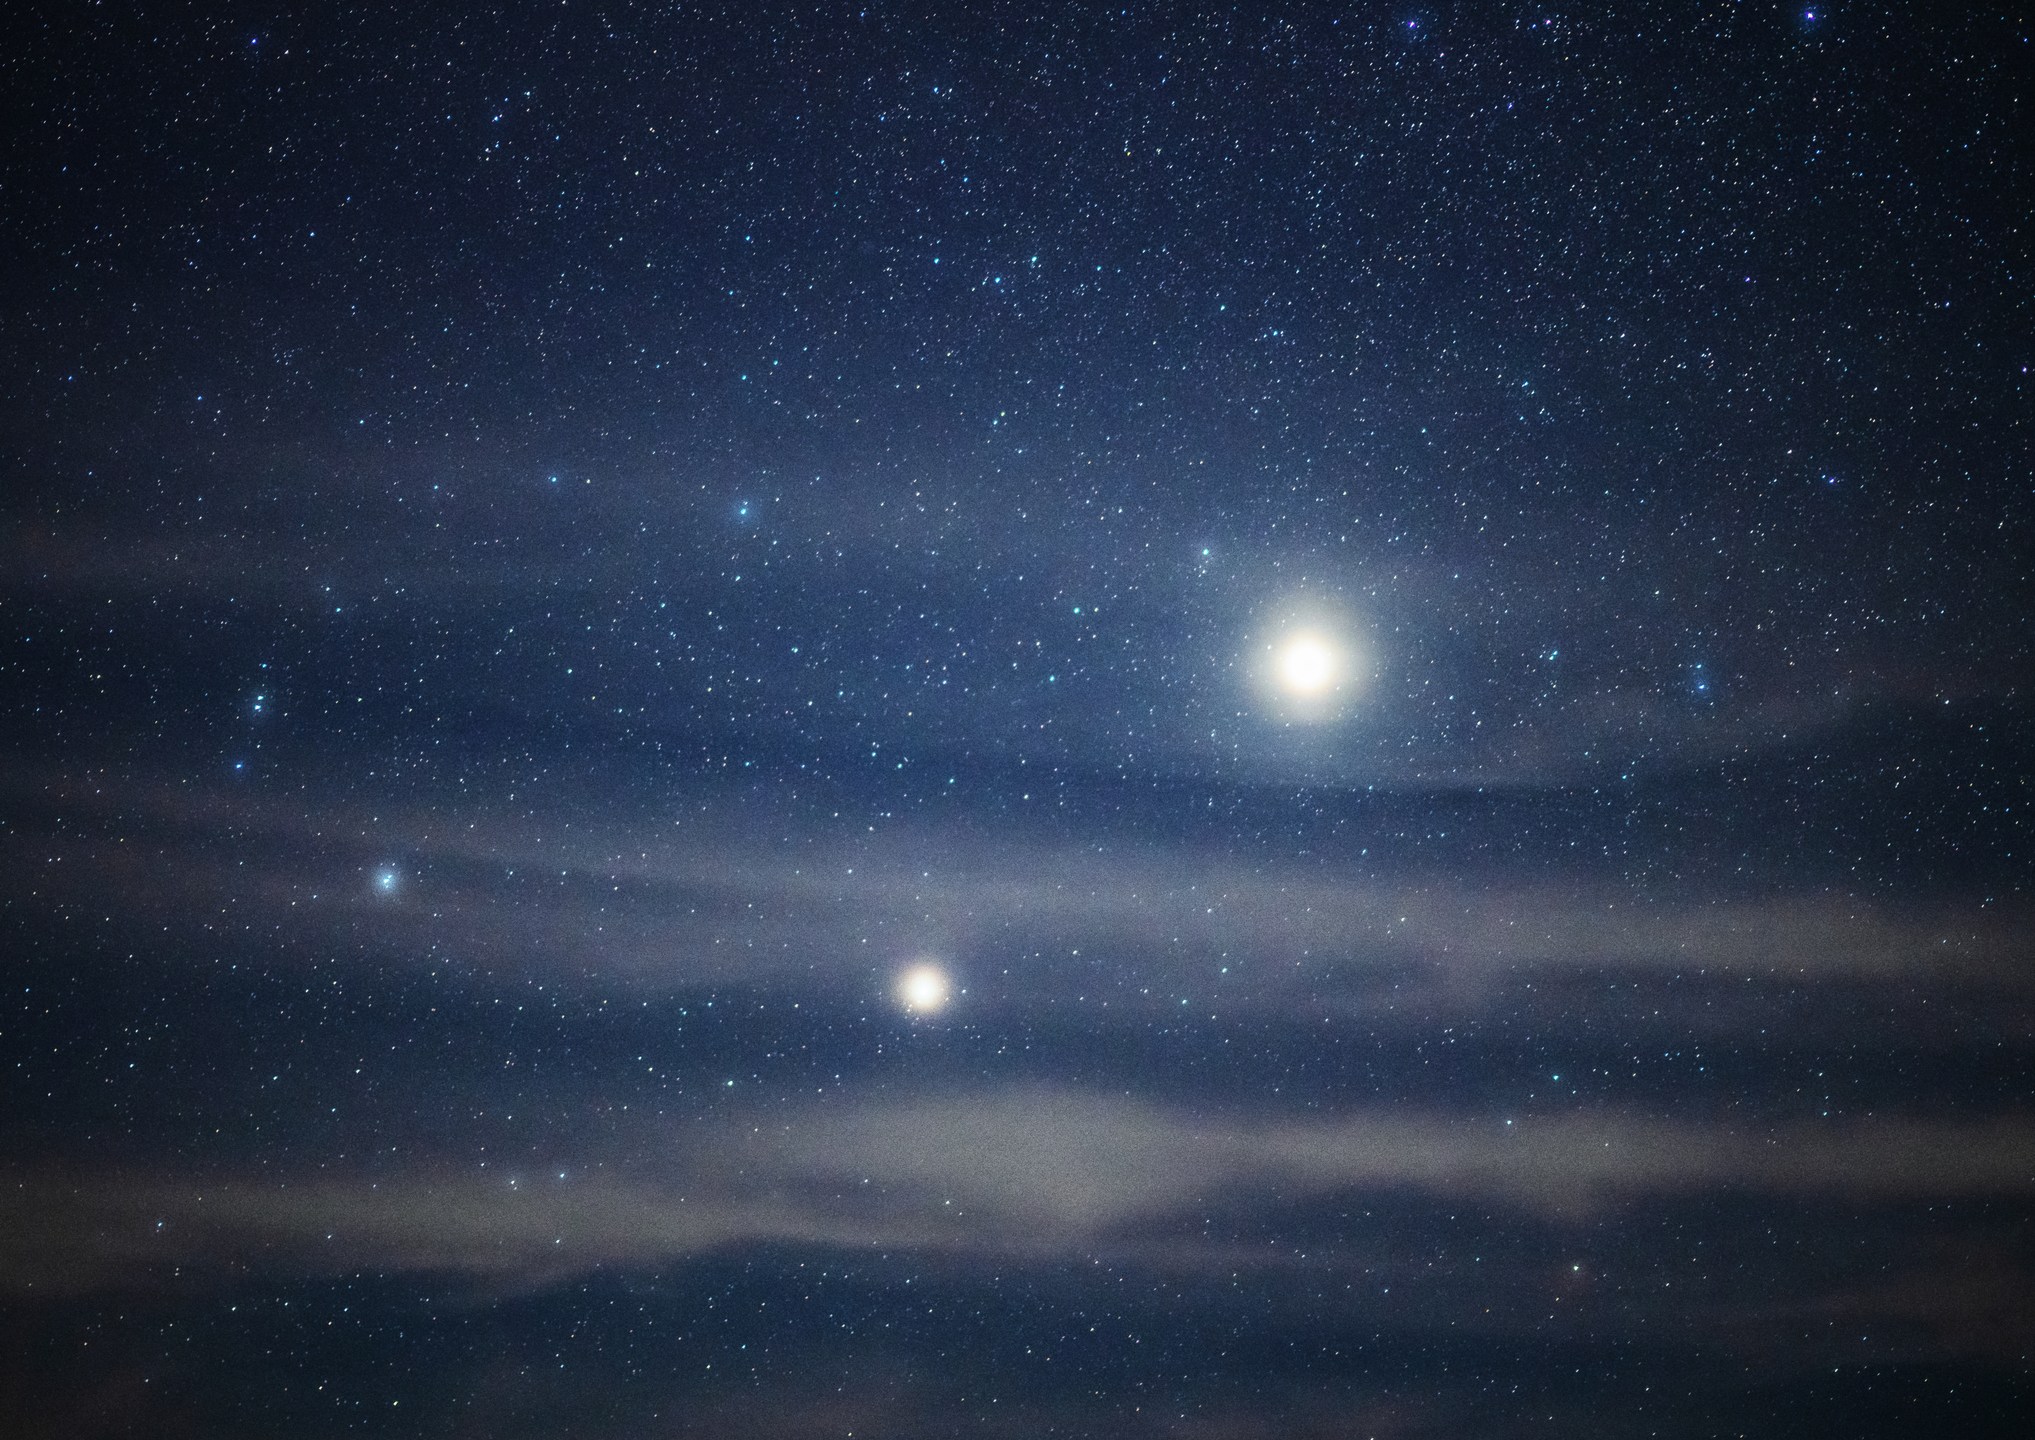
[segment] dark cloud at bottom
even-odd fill
[[[1233,1274],[1160,1272],[1110,1259],[1033,1263],[781,1245],[595,1274],[528,1292],[481,1292],[428,1275],[191,1281],[168,1273],[140,1293],[11,1304],[7,1433],[25,1436],[209,1433],[728,1436],[1124,1434],[1130,1436],[1555,1435],[1583,1424],[1604,1435],[2009,1433],[2030,1398],[2018,1357],[1959,1343],[1958,1329],[2026,1334],[2028,1302],[2000,1269],[2026,1218],[1979,1204],[1952,1226],[1915,1212],[1704,1204],[1642,1209],[1623,1218],[1634,1240],[1589,1227],[1539,1226],[1402,1201],[1314,1218],[1323,1241],[1378,1236],[1366,1261],[1289,1256],[1276,1285],[1239,1284]],[[1873,1257],[1920,1222],[1935,1244],[1890,1274]]]

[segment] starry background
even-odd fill
[[[2023,1434],[2035,1396],[2035,918],[2029,888],[2031,30],[2012,7],[1402,7],[624,6],[37,5],[0,58],[0,618],[0,1428],[20,1436],[1358,1436]],[[1263,686],[1263,648],[1301,621],[1332,638],[1348,672],[1332,707],[1300,716]],[[919,961],[951,977],[945,1009],[909,1014],[893,987]]]

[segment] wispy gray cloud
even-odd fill
[[[1318,994],[1325,976],[1405,975],[1423,1003],[1473,1010],[1530,974],[1611,971],[1741,977],[1791,984],[1843,981],[1955,984],[2020,995],[2032,981],[2019,956],[2023,916],[1982,896],[1891,907],[1868,896],[1815,890],[1745,896],[1496,875],[1391,872],[1302,861],[1242,863],[1190,849],[1076,842],[898,821],[881,831],[799,820],[797,844],[780,839],[791,818],[692,801],[666,815],[607,806],[511,808],[498,801],[418,806],[398,799],[315,802],[124,774],[62,775],[18,768],[0,782],[44,817],[15,824],[4,840],[28,881],[23,899],[53,907],[90,906],[154,925],[226,924],[290,939],[344,924],[355,934],[510,975],[543,973],[664,991],[711,983],[863,984],[912,954],[929,951],[1009,995],[1063,989],[1079,955],[1136,957],[1139,979],[1232,1010]],[[394,894],[371,894],[368,875],[394,856],[405,871]]]
[[[1495,1119],[1393,1109],[1306,1120],[1180,1112],[1119,1096],[1067,1090],[1014,1090],[898,1103],[840,1103],[643,1130],[608,1163],[578,1163],[561,1175],[535,1160],[524,1169],[420,1164],[394,1179],[316,1169],[299,1175],[19,1172],[0,1196],[0,1275],[11,1288],[44,1292],[96,1287],[184,1270],[332,1273],[362,1269],[432,1271],[503,1283],[536,1284],[597,1268],[647,1266],[751,1242],[1046,1259],[1106,1255],[1171,1264],[1232,1266],[1277,1260],[1196,1235],[1199,1220],[1244,1205],[1340,1196],[1418,1194],[1572,1222],[1664,1197],[1731,1194],[1869,1205],[2035,1195],[2035,1125],[2023,1116],[1957,1124],[1893,1118],[1825,1125],[1741,1127],[1660,1122],[1624,1113]]]

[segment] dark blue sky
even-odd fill
[[[2030,1406],[2031,944],[2028,24],[2004,9],[1921,15],[1868,7],[1376,8],[626,7],[71,9],[17,27],[0,160],[0,848],[0,1097],[0,1417],[22,1435],[995,1436],[2021,1434]],[[925,963],[951,987],[936,1014],[899,1003],[899,976]]]

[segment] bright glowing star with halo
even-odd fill
[[[922,962],[905,971],[898,981],[896,989],[897,999],[910,1011],[925,1014],[937,1012],[945,1007],[951,997],[951,983],[946,973],[937,966]]]
[[[1360,623],[1330,604],[1297,600],[1267,624],[1251,643],[1250,682],[1267,717],[1283,725],[1305,727],[1334,726],[1347,717],[1372,676],[1373,662]]]
[[[1279,684],[1288,693],[1300,699],[1312,699],[1325,695],[1338,684],[1342,668],[1340,656],[1327,640],[1314,633],[1302,632],[1289,637],[1279,645],[1275,659],[1275,669]]]

